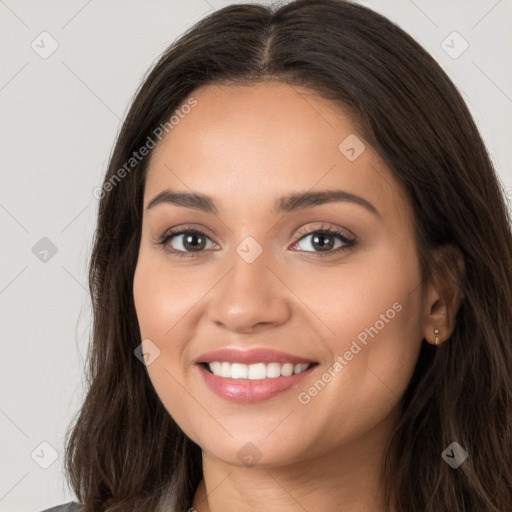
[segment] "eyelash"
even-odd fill
[[[311,228],[307,228],[300,233],[298,240],[294,243],[292,247],[296,246],[301,240],[311,234],[316,234],[320,233],[326,235],[331,235],[336,237],[342,241],[344,245],[336,249],[324,252],[308,251],[301,251],[308,253],[313,253],[321,257],[326,257],[341,253],[346,250],[353,248],[356,244],[355,238],[348,237],[345,232],[337,228],[321,227],[316,226]],[[187,234],[197,234],[209,238],[205,233],[192,227],[185,226],[167,232],[157,239],[156,244],[161,246],[164,251],[180,258],[196,257],[205,251],[198,251],[195,255],[193,251],[185,251],[170,249],[166,246],[167,242],[176,236]]]

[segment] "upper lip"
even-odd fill
[[[196,359],[196,363],[205,363],[217,361],[222,362],[249,364],[260,363],[260,362],[267,363],[275,362],[280,363],[290,363],[295,364],[314,363],[314,361],[291,354],[266,348],[247,349],[231,348],[225,348],[208,352],[203,354]]]

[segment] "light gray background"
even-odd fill
[[[144,72],[176,37],[210,11],[235,2],[208,0],[176,1],[53,0],[44,2],[13,0],[0,0],[0,43],[2,63],[0,80],[1,174],[0,211],[2,261],[0,279],[1,337],[2,342],[0,419],[1,435],[0,511],[36,511],[74,499],[65,484],[62,467],[65,429],[84,398],[84,364],[91,320],[86,273],[97,208],[92,190],[100,185],[118,128]],[[461,90],[478,124],[507,192],[512,197],[511,145],[512,105],[512,0],[435,1],[417,0],[375,0],[363,3],[388,16],[412,35],[434,56]],[[45,236],[58,248],[56,254],[42,262],[31,249]],[[44,60],[30,45],[49,50],[49,36],[38,36],[46,30],[60,45],[53,54]],[[452,46],[451,53],[461,51],[463,42],[458,36],[447,38],[455,30],[468,42],[469,48],[456,59],[447,54],[441,44]]]

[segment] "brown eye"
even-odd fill
[[[179,256],[190,256],[190,253],[198,253],[203,252],[204,249],[212,248],[216,245],[203,233],[195,230],[183,230],[181,231],[167,234],[160,240],[159,244],[163,246],[166,251]],[[209,241],[210,245],[208,247],[207,245]]]
[[[296,243],[294,247],[297,247],[305,252],[328,253],[332,254],[337,253],[354,245],[355,245],[355,241],[345,236],[342,232],[328,229],[318,229],[302,236]]]
[[[205,247],[206,243],[206,239],[203,235],[195,233],[187,233],[189,234],[179,235],[184,237],[182,241],[182,244],[185,249],[195,251],[201,250]]]
[[[312,247],[317,248],[321,251],[329,250],[333,248],[335,243],[335,240],[333,236],[326,233],[320,233],[312,235],[311,243]]]

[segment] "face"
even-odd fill
[[[146,370],[162,403],[184,432],[211,456],[229,464],[251,463],[270,467],[308,459],[339,450],[396,420],[399,401],[412,375],[422,339],[422,289],[410,207],[404,191],[348,117],[331,102],[307,90],[274,81],[247,86],[205,86],[191,95],[197,102],[158,145],[151,157],[145,188],[142,235],[134,281],[134,297],[144,350],[150,354]]]

